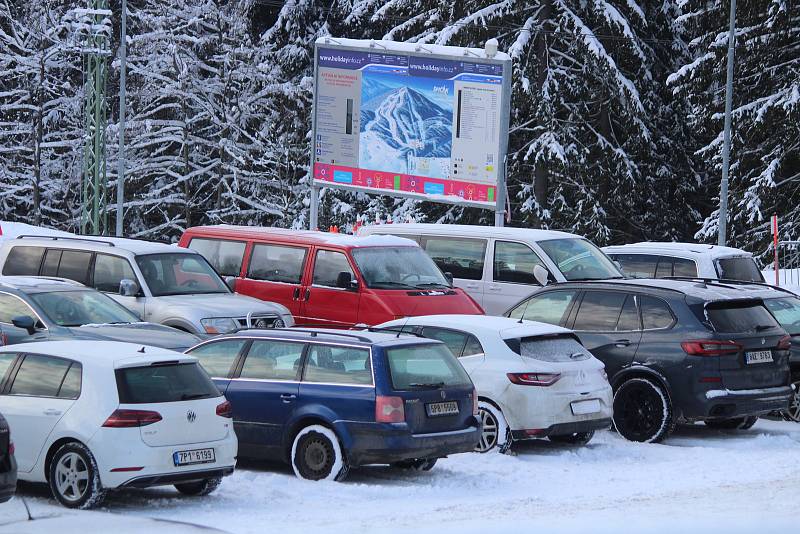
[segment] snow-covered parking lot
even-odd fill
[[[679,526],[686,531],[773,532],[797,525],[794,504],[800,496],[800,425],[761,419],[750,431],[725,433],[699,425],[680,428],[664,445],[627,443],[612,432],[602,432],[585,448],[557,447],[545,442],[517,447],[517,456],[466,454],[443,460],[430,473],[405,473],[384,466],[355,470],[345,483],[302,481],[291,475],[289,468],[273,465],[245,463],[226,479],[218,492],[207,498],[183,498],[170,488],[115,493],[105,507],[113,513],[191,522],[237,533],[274,532],[474,532],[542,530],[546,532],[601,531],[653,532],[672,531]],[[35,517],[64,511],[47,498],[45,487],[26,486],[20,490]],[[0,506],[0,524],[25,515],[20,498]],[[168,524],[159,531],[169,532]]]

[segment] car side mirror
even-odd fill
[[[12,323],[15,327],[26,330],[29,335],[33,335],[36,331],[35,324],[36,326],[36,322],[33,317],[29,316],[18,316],[13,318],[12,319]]]
[[[225,283],[232,292],[235,292],[236,278],[237,277],[231,276],[227,276],[223,278]]]
[[[358,284],[357,280],[353,279],[352,273],[345,271],[343,271],[338,273],[336,285],[339,288],[350,290],[357,290]]]
[[[549,278],[549,273],[546,268],[542,267],[543,266],[536,264],[533,270],[534,277],[539,284],[544,287],[548,284]]]
[[[450,272],[444,272],[444,275],[450,286],[451,285],[452,286],[454,282],[454,278],[452,273]]]
[[[128,279],[121,279],[119,286],[119,295],[127,297],[135,297],[139,295],[140,289],[138,285],[135,281]]]

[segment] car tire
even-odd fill
[[[621,436],[630,441],[649,443],[658,443],[671,434],[675,427],[672,405],[666,392],[663,387],[650,379],[636,377],[623,382],[616,390],[613,401],[613,420],[615,428]]]
[[[478,407],[478,417],[482,424],[482,430],[480,440],[473,451],[483,453],[489,452],[497,447],[503,450],[507,449],[511,443],[511,437],[509,428],[506,420],[501,410],[494,405],[484,400],[479,400]]]
[[[340,481],[345,479],[349,471],[349,466],[341,448],[340,442],[334,431],[321,425],[311,425],[301,429],[294,438],[290,455],[292,467],[297,477],[312,481],[325,480],[333,480]]]
[[[706,426],[714,429],[723,430],[749,430],[757,421],[759,416],[748,416],[746,417],[742,417],[718,420],[708,420],[704,422]]]
[[[800,375],[794,374],[792,378],[793,395],[788,409],[781,412],[784,419],[791,422],[800,423]]]
[[[390,464],[394,467],[401,469],[415,471],[430,471],[436,465],[438,458],[434,458],[432,459],[420,459],[406,460]]]
[[[188,496],[205,496],[210,494],[216,490],[220,485],[222,481],[222,477],[214,477],[199,481],[179,484],[175,484],[174,487],[181,493]]]
[[[70,442],[61,446],[54,454],[50,462],[48,482],[53,496],[59,503],[68,508],[85,509],[95,508],[101,505],[106,495],[106,491],[102,487],[96,462],[88,447],[78,442]]]
[[[594,436],[594,431],[589,431],[587,432],[581,432],[570,434],[549,436],[548,439],[553,442],[561,444],[582,446],[588,444]]]

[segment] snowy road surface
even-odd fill
[[[516,531],[573,532],[578,531],[675,532],[676,527],[688,532],[775,532],[797,525],[794,502],[800,499],[800,425],[761,419],[750,431],[721,433],[701,425],[680,428],[664,445],[628,443],[609,431],[600,432],[586,448],[557,447],[546,442],[519,447],[517,456],[465,454],[444,459],[430,473],[404,473],[384,466],[353,470],[345,483],[307,482],[296,479],[287,467],[248,463],[240,465],[235,474],[224,481],[218,492],[207,498],[182,498],[171,488],[118,492],[108,499],[106,510],[119,514],[192,522],[236,533],[321,531],[328,532],[465,532]],[[20,490],[35,516],[61,511],[41,487],[26,486]],[[0,506],[0,523],[24,514],[20,498]]]

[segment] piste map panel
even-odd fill
[[[450,60],[407,53],[347,50],[319,47],[317,51],[317,82],[314,111],[316,116],[313,175],[317,184],[334,183],[341,186],[390,192],[417,194],[426,197],[457,197],[471,203],[494,205],[497,185],[501,170],[500,154],[501,118],[503,91],[503,68],[502,64],[473,62],[461,57]]]

